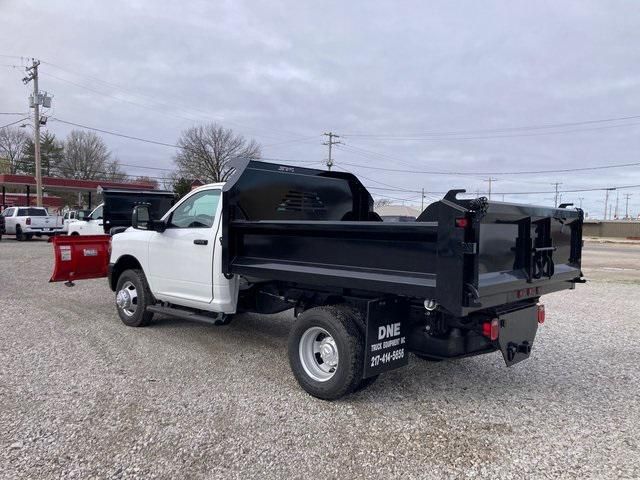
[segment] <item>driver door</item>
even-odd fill
[[[218,212],[221,193],[221,189],[211,189],[198,192],[188,197],[173,210],[167,220],[167,228],[163,233],[153,232],[149,242],[149,272],[150,282],[156,295],[206,304],[213,300],[213,255],[215,234],[219,226],[219,217]]]

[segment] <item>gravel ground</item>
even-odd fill
[[[393,478],[484,478],[640,478],[640,333],[637,327],[640,302],[637,283],[608,278],[544,298],[548,314],[529,360],[507,370],[498,354],[433,364],[413,358],[408,367],[382,376],[371,388],[332,404],[314,399],[300,389],[291,375],[286,357],[286,338],[291,315],[258,316],[243,315],[226,327],[212,327],[162,317],[143,330],[123,326],[114,310],[113,297],[104,280],[79,282],[75,289],[47,283],[51,268],[51,246],[42,241],[19,243],[9,239],[0,243],[0,474],[4,478]]]

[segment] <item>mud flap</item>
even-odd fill
[[[408,352],[406,344],[406,325],[409,314],[409,303],[398,298],[370,300],[367,304],[365,362],[363,374],[364,379],[388,371],[408,365]]]
[[[509,313],[500,316],[500,329],[498,341],[506,365],[510,366],[526,359],[530,356],[531,351],[538,327],[537,308],[535,305],[524,309]]]

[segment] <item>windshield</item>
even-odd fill
[[[90,218],[94,220],[103,218],[103,205],[101,204],[91,212],[90,217]]]

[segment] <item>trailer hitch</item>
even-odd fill
[[[510,342],[507,347],[507,356],[509,361],[513,361],[515,357],[516,353],[522,353],[526,355],[530,354],[532,349],[532,345],[527,341],[518,344]]]

